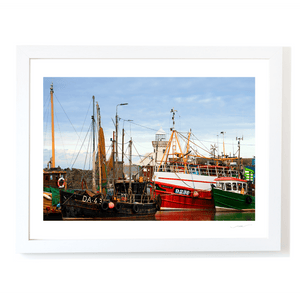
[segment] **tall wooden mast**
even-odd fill
[[[95,176],[96,172],[95,167],[96,169],[95,160],[95,119],[94,115],[95,101],[95,96],[92,97],[93,101],[93,116],[90,118],[92,118],[93,136],[93,163],[92,180],[92,191],[95,192],[96,192],[96,180]]]
[[[51,164],[51,168],[55,168],[55,147],[54,130],[54,113],[53,96],[53,92],[54,94],[53,87],[53,83],[52,83],[50,88],[51,102],[51,114],[52,132],[52,155]]]

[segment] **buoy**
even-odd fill
[[[198,197],[199,195],[200,194],[196,191],[194,191],[193,196],[194,197]]]
[[[110,209],[114,208],[114,203],[113,202],[109,202],[109,207]]]

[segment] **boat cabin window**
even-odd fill
[[[242,183],[238,183],[238,190],[241,191],[242,187]]]
[[[235,183],[232,183],[232,189],[233,191],[237,191],[237,183],[233,182]]]
[[[53,180],[53,176],[51,174],[50,176],[50,180]]]
[[[226,183],[226,191],[230,191],[231,189],[231,183]]]

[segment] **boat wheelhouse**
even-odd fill
[[[232,193],[246,194],[248,189],[247,181],[245,180],[240,179],[231,177],[222,177],[216,179],[216,189],[221,189],[219,190],[234,192]]]
[[[212,195],[216,209],[217,210],[227,209],[236,210],[248,211],[250,210],[255,211],[255,196],[253,196],[251,188],[247,181],[241,179],[229,177],[216,178],[216,186],[212,185]]]

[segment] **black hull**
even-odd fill
[[[122,202],[110,201],[115,204],[113,208],[109,208],[109,201],[102,200],[99,196],[94,197],[90,197],[79,194],[72,194],[67,192],[61,191],[60,194],[60,198],[61,210],[63,219],[100,219],[129,218],[148,217],[151,219],[160,208],[158,203],[154,202],[146,203],[136,203]]]

